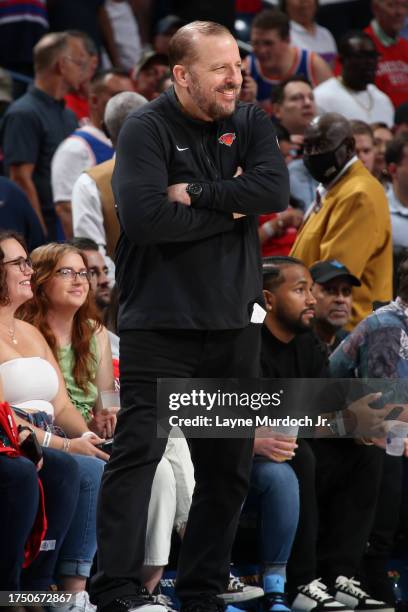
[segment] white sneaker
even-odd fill
[[[328,594],[326,585],[319,581],[321,579],[316,579],[309,583],[298,587],[298,593],[291,605],[292,612],[308,612],[313,610],[313,612],[345,612],[349,610],[345,605],[336,600]]]
[[[376,600],[374,599],[360,587],[360,582],[352,578],[348,578],[344,576],[338,576],[335,582],[334,592],[334,596],[336,600],[342,603],[346,606],[355,610],[364,611],[387,612],[393,612],[394,608],[382,601]]]
[[[159,595],[153,595],[152,598],[154,602],[154,603],[162,605],[166,611],[167,612],[177,612],[175,607],[171,598],[167,596],[162,594],[157,594]]]
[[[225,604],[232,603],[242,602],[262,597],[264,594],[263,588],[256,586],[248,585],[244,583],[238,578],[231,574],[227,591],[217,596],[222,599]]]
[[[59,612],[96,612],[96,606],[92,604],[89,599],[89,595],[87,591],[82,591],[74,594],[73,595],[71,602],[60,605],[59,604],[57,608]]]

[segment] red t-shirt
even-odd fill
[[[397,107],[401,104],[408,101],[408,41],[402,38],[398,39],[393,45],[388,46],[384,46],[375,33],[370,25],[364,30],[372,39],[380,55],[377,70],[375,83],[378,88],[390,97],[395,107]]]
[[[79,123],[82,123],[81,120],[89,118],[89,106],[87,98],[81,96],[77,94],[67,94],[64,98],[66,107],[73,111],[77,118]]]

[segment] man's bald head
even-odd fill
[[[336,113],[326,113],[313,119],[305,131],[304,138],[304,148],[309,154],[313,154],[319,152],[334,150],[342,142],[346,141],[353,152],[354,148],[354,141],[351,127],[348,121],[343,115]]]
[[[194,21],[180,28],[173,36],[169,45],[169,64],[172,72],[174,66],[179,64],[190,65],[196,60],[199,50],[198,42],[201,37],[216,36],[232,36],[231,32],[224,26],[215,22],[207,21]]]

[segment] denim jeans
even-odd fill
[[[72,457],[62,452],[43,448],[44,464],[38,475],[33,463],[24,457],[12,458],[0,457],[0,532],[1,536],[0,557],[0,587],[4,590],[17,590],[21,588],[35,590],[47,590],[54,581],[54,571],[58,554],[77,504],[79,489],[79,476],[76,464]],[[49,549],[41,551],[27,569],[22,569],[25,542],[30,532],[36,516],[39,500],[38,476],[41,478],[44,490],[46,514],[48,525],[44,540],[50,544]]]
[[[56,572],[56,576],[76,576],[89,577],[96,548],[96,516],[97,500],[105,462],[95,457],[76,454],[72,455],[79,469],[80,487],[78,503],[72,520],[59,554]]]
[[[252,468],[249,493],[243,508],[243,515],[256,513],[258,538],[261,564],[266,565],[285,565],[288,560],[296,532],[299,515],[299,488],[297,478],[289,462],[279,462],[258,460],[255,458]]]
[[[16,591],[20,589],[20,583],[21,569],[24,557],[24,549],[25,543],[30,533],[36,516],[39,499],[39,492],[37,472],[33,463],[24,457],[9,457],[0,455],[0,542],[0,590]]]

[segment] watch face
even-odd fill
[[[200,196],[202,191],[202,187],[200,184],[196,183],[192,183],[187,186],[187,193],[192,197],[196,197]]]

